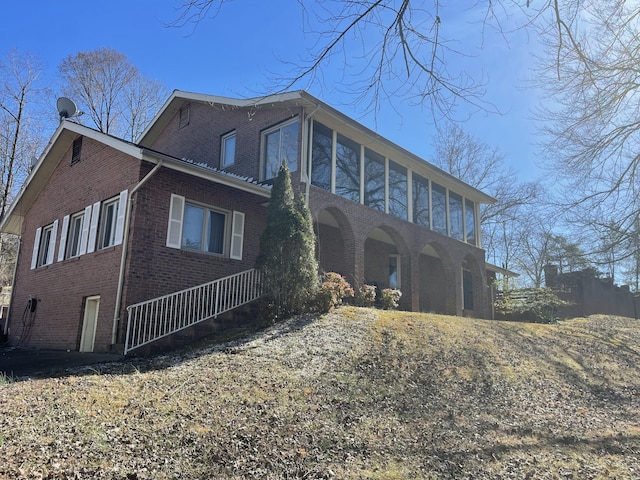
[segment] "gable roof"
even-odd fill
[[[301,90],[253,98],[242,99],[174,90],[171,95],[138,140],[139,145],[151,146],[154,142],[178,112],[186,103],[193,102],[237,108],[304,107],[311,111],[310,115],[322,116],[333,119],[338,124],[349,127],[360,135],[367,138],[369,143],[381,149],[381,153],[390,151],[402,158],[417,172],[421,171],[432,180],[450,187],[459,193],[465,193],[465,197],[478,203],[489,204],[496,203],[496,199],[456,177],[391,141],[308,93]]]
[[[0,222],[0,232],[21,235],[24,217],[33,204],[67,151],[78,136],[85,136],[126,154],[139,161],[145,161],[185,173],[217,183],[224,184],[265,197],[270,197],[270,186],[260,184],[251,178],[243,177],[216,169],[203,164],[199,164],[187,159],[179,159],[101,132],[69,120],[65,120],[60,123],[40,157],[35,164],[13,202]]]

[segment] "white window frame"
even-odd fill
[[[117,196],[103,202],[95,204],[93,208],[92,223],[89,236],[89,242],[92,243],[92,233],[97,231],[98,235],[98,242],[97,246],[98,250],[116,246],[122,244],[127,203],[128,191],[124,190]],[[112,205],[113,209],[109,211]],[[99,220],[94,219],[99,217]]]
[[[235,159],[237,139],[236,131],[235,130],[222,136],[221,141],[220,164],[221,168],[225,168],[230,166],[235,163]],[[230,162],[227,157],[232,149]],[[229,143],[233,139],[232,148]]]
[[[225,210],[192,202],[187,202],[184,196],[172,194],[171,198],[166,240],[166,246],[170,248],[202,253],[214,256],[225,257],[236,260],[242,260],[245,219],[245,215],[243,212],[235,211],[230,212]],[[206,244],[205,240],[206,232],[206,220],[204,220],[202,236],[203,236],[201,249],[192,249],[183,247],[182,242],[184,223],[184,213],[187,205],[191,205],[202,208],[207,212],[210,211],[225,214],[224,249],[222,254],[213,253],[206,250]],[[209,215],[204,215],[206,219]]]
[[[57,236],[58,220],[55,220],[53,223],[37,229],[34,242],[34,249],[32,255],[31,269],[34,269],[52,264],[54,260],[54,253]]]
[[[297,156],[295,160],[296,170],[290,169],[290,172],[297,171],[301,150],[300,135],[301,123],[300,118],[297,116],[280,123],[261,132],[260,153],[260,178],[264,181],[273,179],[277,176],[277,172],[275,177],[266,178],[266,164],[267,160],[266,155],[266,140],[269,135],[275,132],[283,129],[293,124],[298,124],[298,147]],[[334,164],[335,162],[335,141],[334,143],[334,151],[332,155]],[[333,172],[335,172],[335,165],[332,172],[332,178],[335,176]],[[332,193],[336,190],[332,187]],[[335,139],[335,130],[334,132],[334,141]]]
[[[82,251],[86,251],[86,244],[83,250],[83,233],[85,230],[85,225],[87,218],[85,209],[70,216],[66,215],[63,225],[59,256],[61,255],[65,258],[74,258],[80,256]],[[73,251],[74,241],[76,234],[77,236],[77,246],[76,251]]]
[[[396,285],[391,285],[391,273],[389,270],[389,288],[401,290],[401,256],[398,254],[389,254],[389,268],[390,266],[390,261],[393,257],[396,262]]]

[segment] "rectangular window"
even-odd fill
[[[276,177],[283,161],[286,161],[289,171],[292,172],[297,170],[298,158],[298,139],[299,123],[297,120],[269,130],[263,133],[263,180],[271,179]]]
[[[464,242],[464,225],[463,210],[462,197],[454,192],[449,191],[449,200],[450,234],[451,237]]]
[[[78,137],[78,138],[74,140],[72,148],[71,166],[72,165],[78,163],[81,159],[82,137]]]
[[[236,131],[223,135],[221,145],[221,167],[224,168],[229,166],[233,164],[235,160],[236,134]]]
[[[407,195],[408,195],[407,180],[407,169],[395,163],[390,161],[389,164],[389,196],[388,201],[389,209],[388,213],[405,220],[408,220]]]
[[[52,251],[54,247],[51,241],[53,234],[53,224],[42,228],[39,245],[38,246],[38,253],[36,267],[40,267],[49,264],[50,251]]]
[[[431,187],[432,215],[432,229],[437,232],[444,235],[448,235],[446,208],[446,188],[436,183],[432,182]]]
[[[98,243],[98,249],[103,249],[115,245],[116,235],[116,227],[118,215],[118,199],[114,199],[103,203],[100,215]]]
[[[383,156],[375,152],[365,148],[364,167],[364,204],[370,207],[383,212],[385,211],[385,160]]]
[[[81,244],[83,229],[84,231],[85,211],[74,214],[70,219],[66,241],[67,241],[65,258],[71,258],[79,256],[81,253]]]
[[[401,276],[400,267],[400,255],[389,255],[389,287],[393,289],[401,289],[401,284],[400,280]]]
[[[430,228],[429,201],[429,187],[428,180],[414,173],[412,177],[413,213],[413,222],[426,228]]]
[[[179,114],[179,128],[182,128],[186,126],[190,123],[190,104],[188,104],[180,109]]]
[[[338,135],[336,146],[336,168],[335,193],[348,199],[358,202],[360,201],[360,145],[345,137]]]
[[[475,205],[473,201],[465,199],[465,212],[466,234],[466,242],[471,244],[476,245],[476,234]]]
[[[316,186],[330,192],[331,188],[332,155],[333,145],[333,137],[332,130],[317,122],[314,122],[313,127],[312,154],[312,166],[311,183]]]
[[[196,250],[222,255],[225,251],[225,234],[227,219],[226,214],[222,212],[208,209],[201,206],[185,203],[182,230],[182,248]]]

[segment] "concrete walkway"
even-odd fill
[[[105,363],[122,361],[125,357],[121,355],[105,353],[82,353],[74,351],[48,350],[10,348],[0,348],[0,375],[4,374],[10,378],[16,378],[30,376],[44,377],[64,374],[65,370],[78,367],[95,365]]]

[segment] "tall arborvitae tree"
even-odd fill
[[[295,198],[287,165],[283,162],[273,186],[268,212],[267,225],[260,239],[260,252],[256,265],[262,272],[275,304],[277,317],[282,317],[304,311],[316,294],[319,286],[318,266],[315,256],[315,240],[310,212],[304,200]]]

